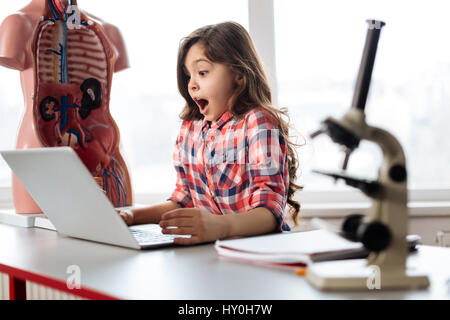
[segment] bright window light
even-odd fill
[[[279,103],[290,110],[292,121],[299,133],[306,136],[318,129],[322,120],[329,116],[341,117],[350,107],[367,31],[366,19],[383,20],[386,24],[381,33],[366,110],[366,119],[369,124],[388,130],[400,141],[406,154],[409,177],[409,189],[446,188],[450,187],[450,150],[447,141],[450,112],[450,48],[448,18],[450,4],[444,0],[424,2],[412,1],[365,1],[355,0],[335,1],[331,0],[311,1],[284,0],[274,2],[277,74]],[[346,188],[343,184],[333,185],[333,180],[310,173],[311,168],[339,170],[343,160],[343,152],[324,134],[299,149],[302,171],[300,180],[307,190]],[[381,150],[375,145],[366,141],[352,154],[347,172],[369,178],[376,178],[378,169],[382,161]]]

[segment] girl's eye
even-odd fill
[[[207,71],[199,71],[199,75],[204,76],[207,74]]]

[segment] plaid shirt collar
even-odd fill
[[[202,123],[202,132],[206,131],[211,128],[213,129],[217,129],[219,130],[234,117],[233,113],[229,111],[225,111],[211,126],[211,122],[207,121],[204,117]]]

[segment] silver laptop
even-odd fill
[[[185,235],[168,235],[162,234],[159,225],[146,225],[144,230],[133,227],[129,228],[114,208],[109,200],[73,149],[69,147],[55,147],[51,148],[41,148],[7,151],[0,151],[2,156],[36,202],[50,220],[60,234],[82,239],[137,249],[144,249],[172,245],[174,237],[190,237]]]

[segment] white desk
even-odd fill
[[[28,280],[40,283],[78,295],[90,298],[151,299],[210,300],[249,299],[253,300],[272,299],[276,300],[305,299],[450,299],[450,249],[437,247],[421,246],[418,253],[410,255],[408,264],[429,274],[431,284],[428,289],[417,291],[407,291],[321,292],[312,287],[304,277],[297,276],[293,271],[283,270],[232,261],[217,257],[212,243],[188,247],[174,247],[144,251],[139,251],[95,243],[61,236],[53,231],[35,228],[23,228],[0,224],[0,272],[5,272],[21,280]],[[66,284],[68,278],[67,269],[69,265],[78,265],[81,270],[81,290],[68,290]]]

